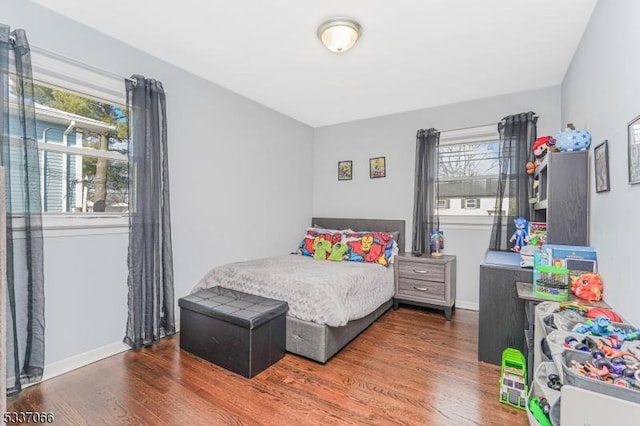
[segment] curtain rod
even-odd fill
[[[497,123],[487,123],[489,124],[484,124],[471,126],[458,128],[445,130],[441,131],[436,131],[436,133],[442,133],[449,132],[466,130],[475,128],[479,127],[483,127],[493,125],[497,125]]]
[[[137,83],[137,79],[129,77],[122,76],[116,73],[96,67],[81,61],[71,58],[41,47],[36,45],[31,44],[30,46],[33,51],[40,54],[46,55],[53,58],[67,63],[76,66],[83,68],[87,70],[113,78],[127,80],[132,82],[135,84]]]
[[[466,130],[475,128],[479,127],[483,127],[487,126],[496,125],[502,122],[504,122],[504,119],[494,123],[483,124],[477,125],[458,128],[453,129],[449,129],[441,131],[437,130],[436,133],[442,133],[449,132]],[[537,118],[539,117],[536,113],[533,117]]]

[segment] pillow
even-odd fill
[[[342,230],[326,228],[322,226],[315,224],[310,228],[307,228],[307,230],[311,229],[321,231],[327,231],[333,233],[338,232],[342,233],[353,232],[356,232],[349,228],[343,229]]]
[[[393,238],[392,234],[387,232],[375,232],[354,232],[345,234],[345,241],[349,249],[347,260],[351,261],[360,262],[377,263],[386,266],[393,262],[393,257],[398,251],[397,244]]]
[[[305,235],[300,243],[296,253],[300,255],[309,256],[313,257],[314,256],[317,243],[321,240],[326,240],[333,246],[335,243],[343,241],[344,234],[337,230],[333,230],[313,228],[307,228]],[[330,252],[330,248],[327,254],[327,258]]]

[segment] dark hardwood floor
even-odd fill
[[[343,425],[347,424],[460,425],[528,425],[526,412],[499,403],[498,396],[500,367],[476,361],[478,313],[457,309],[451,322],[446,322],[441,312],[401,305],[399,310],[387,313],[324,365],[287,353],[283,359],[251,380],[229,372],[180,349],[178,336],[165,339],[155,347],[136,352],[128,351],[28,388],[9,402],[8,411],[54,412],[55,424],[92,425],[144,424],[149,425]]]

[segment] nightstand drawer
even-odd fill
[[[400,278],[398,281],[398,291],[397,289],[398,296],[408,296],[414,298],[427,298],[444,299],[445,295],[445,288],[443,282],[433,282],[422,279],[418,280],[409,278]]]
[[[445,267],[444,265],[413,262],[403,260],[398,263],[399,269],[398,273],[400,278],[407,278],[415,280],[423,280],[444,282],[445,278]]]

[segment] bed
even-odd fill
[[[248,293],[288,301],[290,309],[286,319],[287,328],[286,345],[287,351],[325,364],[328,360],[391,307],[393,303],[393,265],[386,267],[370,263],[350,262],[318,262],[307,256],[284,255],[274,257],[223,265],[212,270],[194,287],[193,292],[217,285]],[[405,222],[401,220],[322,218],[312,218],[311,226],[332,229],[350,229],[354,231],[372,231],[393,233],[400,252],[404,249]],[[326,275],[342,274],[337,282],[328,281],[318,289],[306,288],[290,284],[287,291],[269,285],[270,281],[290,282],[297,274],[305,274],[305,279],[325,283]],[[353,293],[359,293],[358,302],[352,301]]]

